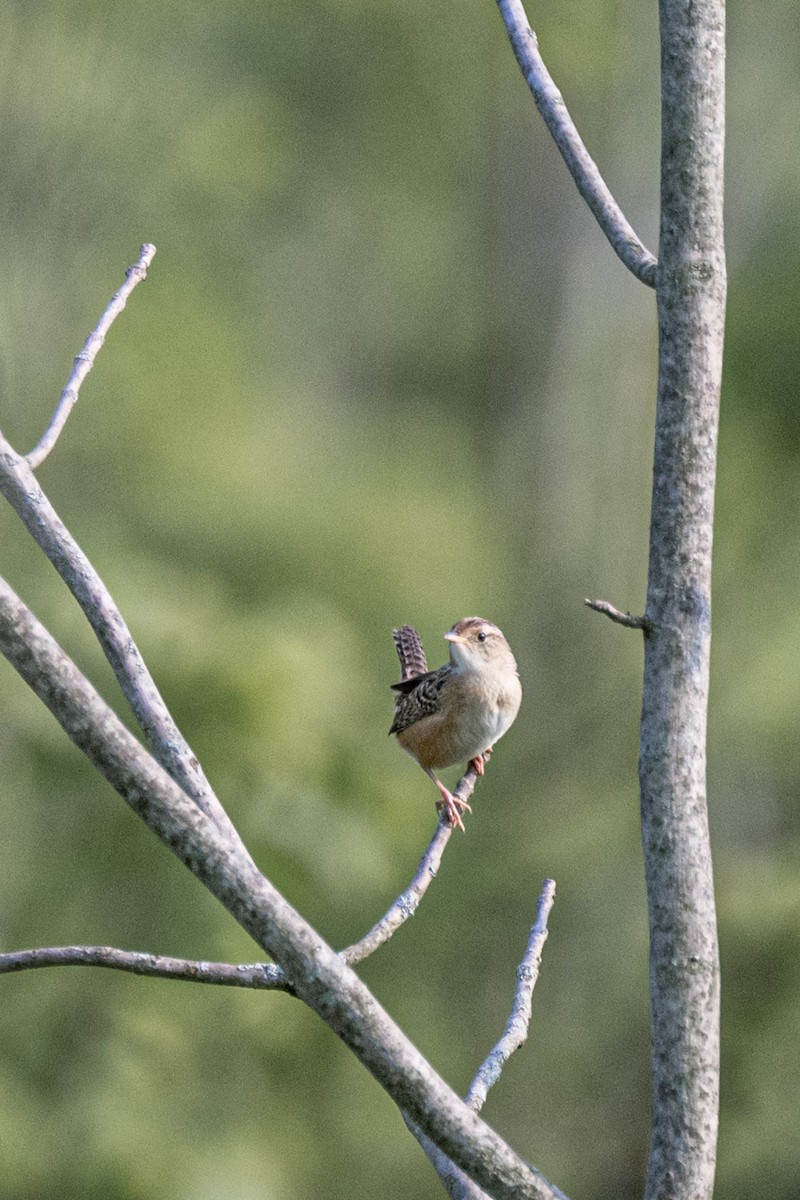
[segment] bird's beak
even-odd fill
[[[467,639],[455,633],[451,630],[444,634],[444,639],[452,643],[463,644],[467,644]]]

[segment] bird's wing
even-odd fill
[[[451,668],[447,664],[437,670],[391,685],[396,692],[394,721],[388,733],[399,733],[440,708],[440,694],[451,673]]]
[[[417,630],[409,624],[393,631],[393,638],[401,667],[401,676],[403,682],[426,674],[428,670],[425,653]]]

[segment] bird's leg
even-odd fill
[[[441,782],[430,768],[424,768],[426,772],[435,783],[441,795],[441,800],[436,803],[437,812],[444,812],[450,825],[455,826],[465,831],[461,817],[461,813],[465,811],[472,812],[470,804],[451,793]]]

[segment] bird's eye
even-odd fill
[[[481,643],[485,642],[487,635],[485,631],[480,631],[477,635],[477,640]]]

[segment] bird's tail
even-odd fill
[[[401,675],[403,681],[425,674],[427,670],[427,662],[425,653],[417,630],[409,625],[405,625],[393,631],[393,638],[401,667]]]

